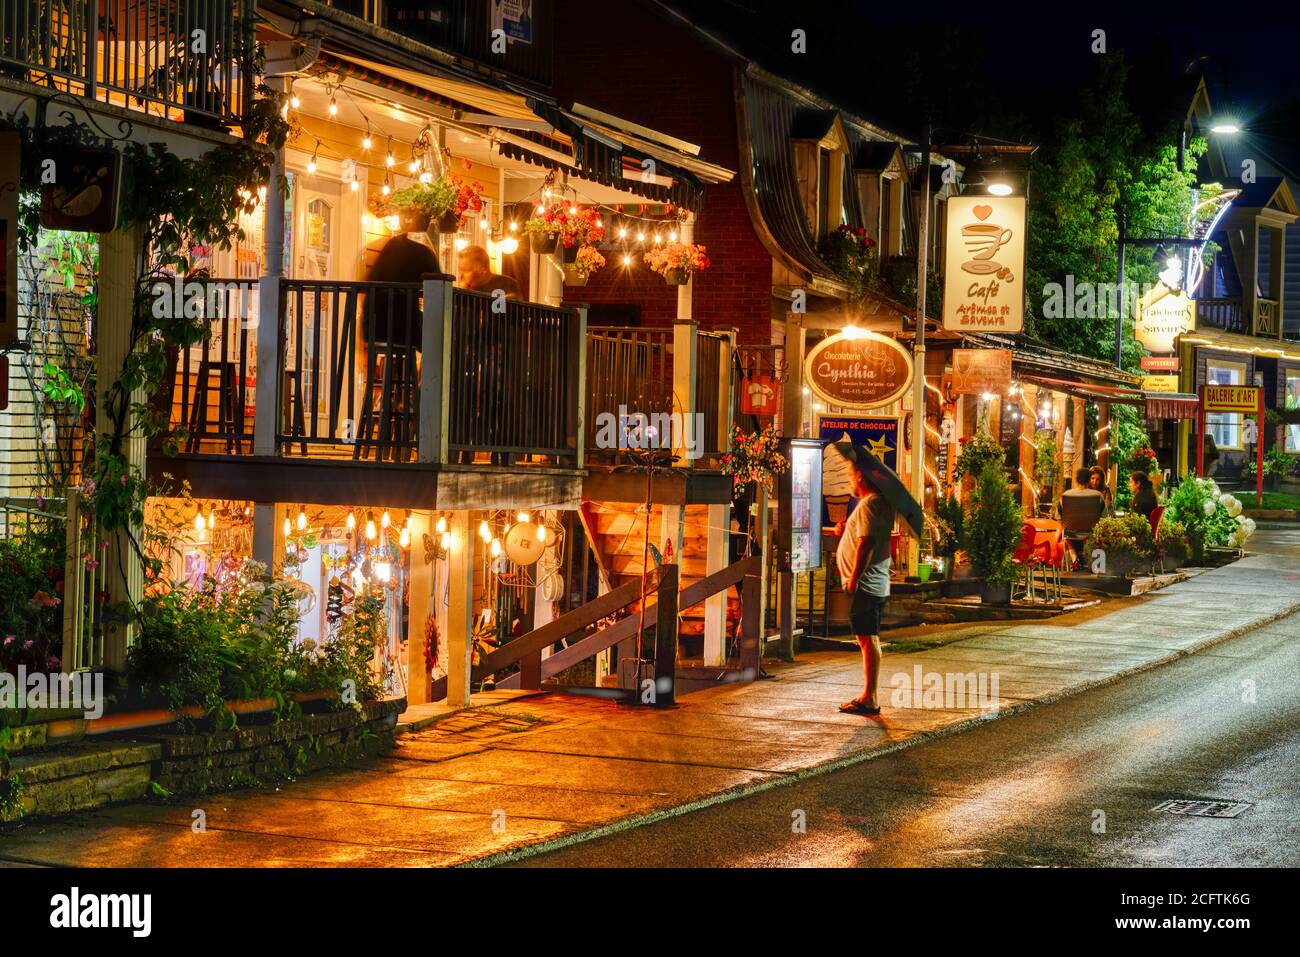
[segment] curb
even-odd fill
[[[937,730],[920,732],[905,739],[814,765],[780,776],[731,788],[675,806],[620,819],[589,829],[497,852],[451,865],[458,868],[486,868],[514,862],[616,834],[838,771],[921,744],[964,731],[988,721],[1020,713],[1160,667],[1266,626],[1300,611],[1299,600],[1270,615],[1206,639],[1197,644],[1106,677],[1074,685],[1053,693],[978,717],[962,720]]]

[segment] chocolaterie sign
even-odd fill
[[[868,331],[851,328],[823,339],[810,350],[805,361],[805,379],[812,392],[828,404],[841,407],[869,409],[889,405],[905,394],[912,382],[913,364],[908,351],[892,338]]]

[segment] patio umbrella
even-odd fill
[[[890,505],[911,529],[916,536],[921,537],[923,518],[923,510],[897,475],[863,446],[847,441],[835,442],[836,449],[860,469],[864,478]]]

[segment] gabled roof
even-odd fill
[[[903,163],[900,145],[896,142],[880,140],[862,140],[854,152],[853,165],[855,170],[862,172],[880,172],[894,167],[901,168]]]
[[[1284,177],[1261,177],[1252,183],[1246,184],[1233,202],[1233,210],[1270,208],[1295,215],[1300,213],[1287,181]]]

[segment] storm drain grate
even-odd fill
[[[1190,816],[1199,816],[1219,818],[1235,818],[1253,805],[1248,802],[1241,802],[1173,799],[1162,802],[1151,811]]]

